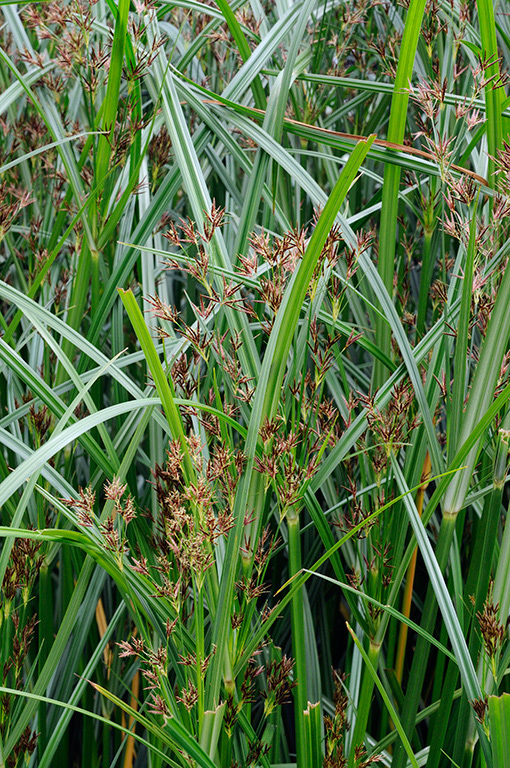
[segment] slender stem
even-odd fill
[[[373,678],[365,667],[358,704],[355,724],[351,742],[351,746],[348,757],[348,768],[354,768],[355,762],[355,752],[357,747],[364,744],[368,721],[369,716],[371,709],[372,698],[375,684]],[[368,650],[368,657],[373,668],[377,670],[381,645],[370,642]]]
[[[304,716],[308,701],[307,690],[307,677],[304,616],[303,593],[302,588],[296,591],[291,603],[291,613],[292,645],[295,662],[297,685],[294,689],[296,741],[296,758],[298,766],[305,766],[304,760],[306,753],[306,727]],[[294,513],[288,513],[287,518],[289,557],[289,571],[290,577],[294,577],[301,569],[301,550],[299,516]]]
[[[202,730],[204,711],[204,684],[202,670],[202,664],[205,656],[204,635],[204,610],[202,590],[197,588],[195,584],[194,595],[195,593],[195,613],[196,635],[196,667],[197,689],[198,699],[197,703],[198,711],[198,738],[200,741]]]
[[[435,180],[431,179],[431,188],[429,197],[424,214],[424,238],[421,262],[421,268],[418,307],[416,325],[417,338],[421,338],[425,330],[426,315],[429,302],[429,293],[434,264],[434,258],[432,254],[432,241],[436,225],[434,199],[436,186]]]
[[[408,11],[400,51],[391,106],[390,119],[387,136],[388,141],[401,144],[404,140],[409,93],[409,85],[412,75],[416,51],[426,0],[411,0]],[[398,207],[398,195],[401,173],[400,168],[388,164],[385,169],[382,200],[379,255],[378,266],[379,273],[386,289],[391,297],[393,290],[393,277],[395,265],[396,231]],[[379,346],[387,357],[391,357],[391,332],[389,324],[384,317],[378,314],[376,318],[376,338]],[[374,361],[373,386],[374,391],[380,388],[389,376],[384,365],[378,359]]]

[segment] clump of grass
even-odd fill
[[[497,766],[506,764],[501,735],[508,726],[507,694],[510,530],[506,525],[509,418],[508,122],[507,97],[508,22],[484,2],[450,5],[414,0],[402,5],[354,0],[341,4],[303,3],[107,3],[57,0],[47,4],[3,5],[0,48],[0,245],[0,399],[1,613],[0,766],[160,766],[328,766]]]

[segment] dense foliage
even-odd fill
[[[267,768],[447,767],[508,767],[509,699],[510,527],[505,525],[510,428],[509,333],[510,98],[506,95],[510,40],[510,4],[485,0],[275,0],[176,0],[52,0],[21,5],[0,3],[0,508],[0,766]]]

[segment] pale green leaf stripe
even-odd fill
[[[252,432],[252,440],[256,441],[259,428],[265,416],[271,417],[275,412],[280,399],[280,390],[294,333],[315,267],[320,256],[321,251],[343,201],[376,136],[372,135],[365,141],[360,141],[346,163],[317,223],[298,269],[294,272],[283,297],[266,350],[248,433]],[[259,407],[261,414],[256,414]]]
[[[385,290],[381,280],[374,267],[367,253],[362,253],[359,257],[359,264],[371,283],[375,293],[383,303],[385,315],[384,324],[391,328],[398,342],[421,409],[428,436],[434,471],[440,472],[443,464],[436,437],[429,408],[424,391],[420,375],[413,357],[412,349],[388,294]],[[237,122],[263,146],[267,152],[272,153],[277,161],[294,176],[316,203],[323,204],[326,198],[324,193],[317,184],[295,160],[264,131],[243,117],[238,117]],[[355,238],[345,221],[341,220],[343,236],[354,244]]]
[[[388,733],[373,747],[373,753],[378,754],[383,750],[388,749],[386,748],[398,739],[398,733],[396,730]],[[416,716],[415,723],[416,725],[422,722],[438,711],[441,702],[438,700],[419,711]],[[462,696],[462,689],[458,688],[453,695],[453,700],[456,700]]]
[[[478,360],[467,405],[462,419],[458,441],[459,446],[467,439],[492,403],[510,333],[510,313],[508,309],[510,302],[510,269],[507,268],[504,272]],[[446,494],[444,505],[444,514],[455,516],[463,506],[470,483],[479,447],[478,445],[473,448],[466,462],[466,467],[451,483]]]
[[[0,96],[0,114],[2,114],[23,95],[23,88],[20,82],[16,81],[6,88]],[[26,73],[23,77],[24,83],[29,87],[54,68],[54,62],[50,62],[42,68],[37,68]]]
[[[48,541],[65,543],[79,548],[88,554],[105,567],[106,567],[106,559],[103,554],[104,550],[101,541],[93,541],[90,532],[85,533],[68,529],[61,529],[55,528],[39,530],[0,526],[0,538],[21,538],[30,539],[38,541]]]
[[[449,438],[447,447],[448,457],[454,456],[457,446],[465,403],[467,372],[470,356],[468,350],[469,328],[471,317],[470,309],[472,300],[473,282],[473,274],[476,252],[477,208],[476,201],[472,216],[469,239],[466,252],[466,259],[463,274],[461,297],[461,306],[454,353],[454,366],[453,387],[448,434]]]
[[[161,405],[162,401],[157,397],[143,398],[121,403],[109,407],[85,417],[48,440],[43,446],[33,452],[16,438],[4,430],[0,430],[0,441],[20,455],[29,455],[0,485],[0,507],[34,472],[42,470],[45,477],[51,481],[54,487],[61,489],[63,481],[59,473],[46,464],[55,454],[67,445],[79,439],[91,429],[113,417],[139,409]],[[245,428],[237,424],[234,420],[212,407],[191,401],[179,399],[174,399],[174,405],[183,405],[193,407],[210,413],[222,419],[242,435],[246,434]],[[69,486],[65,484],[66,491],[69,492]]]
[[[98,364],[100,368],[107,365],[113,378],[120,383],[123,388],[136,399],[146,396],[150,388],[143,392],[121,368],[132,363],[146,358],[143,351],[128,355],[122,360],[114,363],[80,334],[57,317],[23,294],[0,280],[0,297],[17,305],[31,322],[42,322],[70,341]],[[59,405],[59,398],[48,388],[43,391],[36,387],[39,395],[43,401],[50,406],[55,413],[60,413],[64,405]],[[19,359],[20,363],[18,370],[21,374],[23,367],[23,363],[15,352],[9,352],[9,348],[0,339],[0,352],[4,353],[6,360],[10,360],[10,364]],[[244,428],[216,409],[209,410],[242,434]],[[209,406],[183,400],[175,399],[176,405],[189,405],[204,410],[208,410]],[[157,409],[153,416],[166,432],[169,428],[167,421]],[[26,378],[30,378],[33,387],[37,386],[37,376],[25,365]],[[69,383],[64,383],[55,388],[55,392],[63,392],[70,387]],[[94,376],[94,371],[83,373],[83,377]],[[157,398],[153,398],[151,402],[155,405],[161,404]],[[0,421],[0,425],[6,423],[6,417]],[[44,382],[38,380],[42,387]],[[25,412],[20,408],[20,414]]]
[[[94,688],[127,714],[131,716],[158,739],[171,748],[175,749],[175,745],[186,753],[202,768],[218,768],[204,751],[196,740],[194,734],[190,733],[175,717],[166,718],[165,728],[157,726],[154,721],[142,715],[109,691],[94,683]]]
[[[261,69],[267,59],[283,40],[292,26],[294,17],[300,8],[292,6],[276,24],[226,87],[223,95],[234,99],[241,98],[251,81]],[[166,208],[169,200],[176,194],[181,183],[179,166],[175,164],[164,179],[152,200],[148,209],[132,235],[131,239],[135,242],[145,242]],[[96,342],[117,296],[117,287],[125,284],[136,260],[137,254],[133,248],[126,252],[122,260],[109,279],[92,320],[89,336],[90,341]],[[195,151],[199,157],[210,142],[211,132],[204,127],[193,135],[192,140]]]
[[[431,416],[420,375],[414,360],[412,349],[388,294],[367,253],[362,253],[359,257],[359,264],[371,283],[375,293],[383,304],[385,318],[380,320],[392,330],[398,342],[421,409],[429,440],[429,445],[435,473],[440,472],[443,465]],[[236,123],[250,135],[288,171],[308,193],[316,203],[323,204],[327,197],[319,186],[293,158],[262,129],[252,123],[244,117],[239,116]],[[354,244],[355,239],[351,229],[341,220],[343,236]],[[372,142],[368,142],[370,151]]]
[[[42,694],[49,682],[54,672],[56,662],[62,654],[71,632],[81,605],[94,568],[94,562],[88,557],[84,564],[62,622],[42,671],[35,685],[35,692]],[[37,706],[35,702],[28,702],[10,734],[6,746],[7,751],[12,749],[34,713]],[[146,428],[146,423],[143,418],[133,436],[132,442],[123,458],[118,479],[123,480]],[[157,606],[164,615],[162,622],[168,616],[167,607],[164,601],[158,601]],[[151,412],[153,409],[153,398],[149,402]],[[47,496],[51,503],[56,501]],[[118,577],[119,573],[117,569],[117,573],[111,575]],[[44,489],[38,489],[45,495]],[[131,577],[135,575],[134,572],[130,572]],[[66,495],[74,495],[74,492]],[[135,589],[135,595],[139,593]]]
[[[232,269],[227,269],[217,266],[210,266],[210,271],[242,283],[244,286],[253,287],[258,287],[260,284],[258,277],[250,277],[236,272]],[[339,318],[333,319],[332,315],[328,312],[324,310],[319,310],[318,317],[330,326],[334,326],[337,332],[341,332],[348,337],[353,332],[357,333],[359,329],[354,325],[343,321]],[[367,337],[363,336],[355,342],[373,356],[382,356],[380,350]],[[138,246],[133,243],[119,243],[141,251],[145,251],[162,257],[168,259],[170,255],[167,251],[162,250],[145,246]],[[192,259],[186,256],[177,254],[171,254],[172,259],[178,261],[185,263],[191,263]],[[383,357],[383,361],[390,369],[394,371],[397,367],[388,359]],[[259,271],[259,277],[263,273]]]
[[[312,480],[310,488],[316,492],[320,486],[332,473],[366,428],[366,415],[362,412],[355,419],[322,463],[319,471]],[[470,450],[489,425],[491,421],[504,404],[510,393],[510,387],[507,387],[497,398],[462,445],[470,448],[460,448],[454,460],[449,464],[450,468],[459,468],[464,461]],[[447,327],[442,317],[412,350],[412,355],[417,366],[440,341]],[[401,364],[379,391],[376,395],[375,403],[378,408],[382,407],[388,402],[393,386],[397,384],[405,374],[405,365]],[[449,308],[448,322],[452,324],[456,321],[460,308],[461,299],[455,299]],[[435,491],[429,505],[434,501],[433,509],[441,499],[450,480],[445,479]],[[489,264],[487,275],[494,266]]]
[[[4,51],[0,47],[0,58],[13,74],[45,124],[54,141],[66,170],[68,179],[73,191],[75,198],[80,206],[84,190],[82,181],[74,155],[68,151],[67,143],[61,143],[61,139],[66,138],[60,118],[52,102],[45,101],[43,93],[38,99],[25,78],[18,70]],[[81,218],[88,242],[91,248],[95,247],[94,239],[87,216],[83,214]]]
[[[399,465],[397,461],[393,461],[392,464],[397,482],[402,493],[407,494],[402,498],[422,556],[448,632],[449,639],[458,663],[467,697],[472,702],[482,697],[482,692],[476,674],[456,612],[436,558],[425,529],[423,522],[418,513],[414,501],[407,493],[407,484]]]
[[[251,50],[240,24],[231,8],[227,0],[217,0],[217,3],[225,19],[238,48],[239,54],[245,63],[251,57]],[[252,83],[252,89],[255,102],[259,108],[264,108],[266,101],[266,97],[258,74]]]
[[[163,59],[160,55],[154,65],[159,80],[158,84],[161,95],[163,112],[165,116],[167,129],[171,138],[182,180],[195,220],[202,230],[206,212],[211,211],[212,201],[193,141],[188,130],[175,86],[173,73],[163,65]],[[258,353],[245,315],[237,313],[227,307],[226,312],[230,326],[241,334],[244,342],[239,351],[240,360],[245,374],[252,378],[257,378],[260,365]],[[230,266],[231,260],[220,230],[216,229],[208,246],[212,258],[223,267]]]
[[[458,450],[454,458],[449,464],[449,469],[454,470],[463,470],[466,464],[466,460],[472,449],[480,439],[496,416],[506,404],[510,397],[510,384],[507,385],[487,410]],[[437,486],[428,503],[422,519],[424,524],[428,522],[449,484],[448,480],[444,479]]]
[[[52,437],[11,473],[0,485],[0,507],[10,498],[33,473],[39,471],[50,458],[67,445],[80,437],[83,433],[112,418],[139,408],[146,408],[155,404],[154,398],[140,398],[139,400],[135,400],[110,406],[96,413],[85,417],[78,422],[65,429],[56,437]]]
[[[53,264],[74,228],[76,224],[90,204],[90,200],[97,193],[98,189],[97,187],[90,191],[89,195],[85,198],[85,202],[80,201],[79,209],[71,220],[66,230],[46,259],[34,278],[26,295],[29,298],[33,298],[44,281]],[[19,310],[11,321],[8,329],[5,334],[4,339],[8,344],[10,343],[23,314]],[[109,169],[108,174],[112,173],[114,169]]]
[[[199,54],[202,48],[209,44],[208,35],[214,32],[220,26],[220,22],[223,21],[223,17],[219,12],[218,16],[213,17],[209,23],[204,26],[199,35],[194,38],[187,47],[186,51],[178,63],[180,69],[185,70],[189,67]],[[232,0],[230,6],[233,11],[239,10],[244,4],[244,0]],[[163,0],[170,4],[172,0]]]
[[[59,417],[63,416],[66,410],[65,404],[52,388],[46,385],[45,381],[32,370],[20,356],[0,339],[0,358],[17,377],[27,385],[31,392],[39,397],[43,403],[49,407],[52,413]],[[113,464],[91,435],[83,434],[80,439],[85,448],[107,475],[111,476],[114,470]],[[108,363],[104,364],[98,371],[105,370]],[[76,417],[71,413],[70,419],[75,421]],[[5,421],[5,417],[0,422],[0,424]]]
[[[16,289],[0,281],[0,298],[17,305],[31,322],[39,320],[60,334],[74,346],[80,350],[100,366],[108,362],[108,358],[82,335],[36,302]],[[129,394],[136,398],[143,396],[143,392],[123,370],[116,365],[112,365],[110,369],[111,374]],[[159,420],[162,425],[166,426],[166,421],[161,415]]]
[[[55,469],[49,463],[44,462],[39,470],[42,475],[62,497],[71,498],[76,492],[72,485]],[[4,429],[0,427],[0,444],[12,451],[18,456],[25,460],[33,456],[34,451],[12,434]]]
[[[444,460],[438,443],[436,431],[433,422],[429,404],[425,393],[421,376],[409,341],[400,319],[388,293],[382,283],[382,279],[375,268],[372,261],[367,253],[363,252],[358,257],[359,264],[377,296],[385,314],[384,324],[392,331],[397,342],[410,378],[419,405],[420,413],[428,438],[428,448],[430,453],[434,474],[439,474],[444,467]],[[375,317],[379,320],[379,314]]]
[[[74,412],[78,405],[84,400],[90,407],[90,411],[95,411],[94,404],[90,397],[86,397],[87,393],[95,382],[104,374],[109,366],[109,363],[96,371],[95,376],[82,386],[80,381],[78,388],[78,393],[62,414],[53,431],[52,436],[56,436],[61,433],[70,419],[75,420]],[[24,491],[15,513],[10,522],[10,525],[15,528],[21,525],[24,513],[28,502],[28,498],[33,495],[34,488],[39,477],[38,473],[34,473],[25,487]],[[0,583],[2,582],[7,568],[11,550],[11,544],[8,544],[2,548],[0,556]],[[105,459],[104,453],[97,448],[100,460],[104,465]],[[111,477],[113,473],[106,461],[108,466],[107,475]],[[106,432],[103,424],[102,429]],[[105,436],[109,439],[107,432]]]
[[[297,80],[306,82],[336,86],[342,86],[350,90],[358,90],[366,92],[376,93],[390,95],[394,93],[395,85],[392,83],[331,75],[310,73],[304,73],[297,76]],[[466,95],[452,93],[447,91],[444,95],[444,103],[450,105],[461,104],[465,103]],[[484,112],[486,108],[486,103],[484,99],[478,98],[474,98],[469,101],[472,108]],[[277,76],[279,71],[272,69],[263,69],[262,74]],[[507,104],[503,101],[504,108],[502,112],[502,116],[510,117],[510,111]]]
[[[37,710],[37,701],[32,698],[36,695],[42,695],[53,676],[57,664],[62,656],[74,626],[77,616],[86,594],[87,589],[96,566],[93,560],[87,557],[78,577],[75,587],[52,646],[43,668],[34,684],[34,694],[16,692],[29,699],[18,719],[11,728],[5,747],[7,752],[14,748],[23,731]]]
[[[362,530],[373,521],[377,519],[380,515],[403,499],[405,494],[401,494],[385,504],[369,515],[351,529],[333,544],[316,562],[307,569],[303,569],[282,585],[276,593],[276,596],[288,586],[290,587],[289,591],[278,604],[279,608],[250,639],[236,665],[235,672],[239,672],[258,646],[272,624],[291,600],[294,595],[306,582],[311,574],[315,574],[320,566],[326,562],[350,539],[357,533]],[[408,494],[414,494],[421,486],[421,481],[420,484],[408,490]],[[434,479],[436,480],[451,474],[453,472],[446,472]],[[421,628],[420,633],[424,634]]]
[[[250,57],[236,73],[223,92],[223,96],[236,102],[242,99],[254,78],[259,75],[264,64],[288,35],[292,33],[295,22],[295,16],[300,13],[301,3],[297,3],[290,6],[286,12],[281,16],[271,28],[268,33],[252,53]],[[183,76],[179,70],[178,77]]]
[[[272,86],[264,118],[263,128],[277,143],[281,143],[283,123],[296,61],[303,34],[316,0],[304,0],[300,7],[300,11],[293,30],[285,64]],[[249,237],[253,230],[256,222],[265,178],[270,167],[270,157],[259,148],[254,162],[253,171],[249,178],[242,207],[234,249],[236,253],[245,253]]]
[[[0,167],[0,175],[3,174],[12,168],[40,154],[49,152],[51,149],[62,146],[64,144],[86,137],[94,135],[98,135],[98,132],[83,132],[66,137],[65,137],[38,148],[19,157]]]
[[[79,376],[73,364],[63,351],[61,346],[56,342],[52,334],[36,319],[34,322],[35,329],[48,347],[54,354],[63,370],[66,371],[78,392],[82,392],[83,396],[83,400],[90,413],[94,413],[97,409],[93,399],[88,393],[90,383],[83,387]],[[100,424],[98,427],[98,431],[103,443],[105,456],[109,459],[114,471],[117,471],[119,464],[118,458],[110,436],[104,425]],[[116,357],[109,361],[105,362],[103,369],[98,372],[99,377],[115,363]],[[104,463],[104,457],[101,461]]]

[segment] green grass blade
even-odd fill
[[[380,694],[398,733],[403,742],[406,753],[413,768],[418,768],[418,763],[408,739],[403,729],[398,716],[394,708],[390,698],[379,678],[376,670],[372,664],[363,646],[352,629],[347,622],[347,628],[356,646],[362,657],[370,676],[378,689]]]
[[[405,132],[409,94],[409,85],[411,80],[418,41],[426,0],[411,0],[407,14],[395,79],[387,138],[391,142],[402,144]],[[385,288],[391,297],[393,290],[393,277],[395,266],[395,250],[398,203],[398,195],[400,180],[400,170],[394,166],[387,165],[385,169],[383,189],[379,244],[378,270]],[[389,325],[377,315],[376,320],[376,339],[383,352],[389,357],[391,352],[391,337]],[[387,373],[378,360],[374,362],[373,386],[376,391],[387,378]]]
[[[494,768],[510,768],[510,694],[504,693],[500,696],[489,696],[488,701],[490,724],[491,744]]]
[[[495,188],[496,182],[494,175],[495,165],[494,161],[497,157],[498,153],[503,147],[503,134],[502,111],[505,94],[504,89],[499,81],[500,76],[499,57],[497,42],[494,9],[493,3],[489,0],[477,0],[477,6],[483,57],[488,66],[485,70],[484,75],[488,82],[485,87],[485,95],[488,153],[488,177],[490,185]]]
[[[145,321],[132,292],[119,289],[119,293],[142,349],[162,403],[172,436],[175,440],[179,440],[182,450],[187,474],[190,479],[194,477],[194,471],[179,412],[175,404],[171,388],[169,384]]]

